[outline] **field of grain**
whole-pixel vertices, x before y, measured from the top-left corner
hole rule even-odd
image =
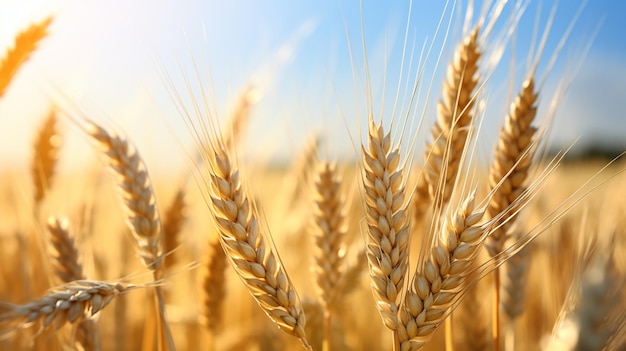
[[[32,133],[30,169],[4,169],[0,174],[0,324],[0,350],[479,350],[626,350],[626,201],[625,159],[570,161],[565,150],[551,155],[544,140],[548,132],[538,105],[558,101],[558,95],[541,98],[544,73],[532,64],[516,92],[490,154],[482,154],[475,141],[480,138],[485,70],[493,57],[486,42],[489,17],[469,24],[449,63],[441,63],[447,73],[438,101],[436,118],[422,118],[421,138],[404,132],[410,113],[395,115],[391,122],[378,118],[369,81],[365,79],[366,107],[353,158],[338,160],[328,154],[323,134],[300,141],[291,163],[249,162],[237,153],[248,126],[254,104],[246,87],[239,105],[229,117],[212,114],[210,94],[196,106],[179,106],[194,142],[191,169],[181,169],[178,176],[150,176],[150,166],[133,142],[133,135],[90,119],[69,105],[55,105]],[[0,61],[0,100],[21,66],[44,44],[52,17],[22,30]],[[58,173],[58,163],[73,154],[62,145],[69,132],[82,135],[94,149],[94,160],[77,171]],[[172,95],[185,93],[170,80]]]

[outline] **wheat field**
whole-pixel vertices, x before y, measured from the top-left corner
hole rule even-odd
[[[539,64],[542,56],[558,55],[558,50],[539,46],[509,102],[489,154],[479,147],[485,105],[493,102],[485,95],[490,76],[510,38],[493,36],[490,16],[500,16],[498,0],[491,10],[465,19],[460,41],[451,43],[451,61],[439,63],[443,72],[442,91],[429,92],[437,98],[435,116],[420,115],[415,97],[423,82],[410,80],[406,101],[395,102],[393,116],[381,118],[365,59],[361,85],[365,95],[351,159],[335,159],[327,148],[334,141],[312,133],[288,163],[257,163],[239,155],[244,138],[255,138],[248,126],[256,104],[246,86],[230,116],[219,116],[212,108],[211,94],[202,89],[201,100],[195,100],[166,73],[164,81],[194,142],[187,155],[191,166],[175,176],[151,176],[150,165],[125,131],[93,120],[74,104],[57,100],[26,143],[32,147],[29,168],[3,170],[0,176],[2,220],[0,224],[0,350],[495,350],[626,350],[626,203],[621,195],[626,191],[625,159],[571,161],[566,150],[551,153],[548,142],[551,120],[562,95],[547,91],[543,82],[551,68]],[[49,31],[53,16],[21,30],[0,61],[0,103],[20,70],[54,32]],[[70,132],[81,135],[94,151],[94,162],[71,174],[56,172],[60,162],[73,156],[62,144]],[[351,49],[366,51],[366,43]]]

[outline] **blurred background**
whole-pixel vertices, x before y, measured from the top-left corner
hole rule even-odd
[[[20,70],[0,103],[0,161],[3,168],[27,168],[34,132],[53,104],[115,127],[127,134],[140,150],[152,172],[177,172],[189,165],[188,155],[194,143],[174,99],[179,95],[188,107],[192,96],[200,97],[204,89],[220,119],[225,120],[245,89],[252,87],[254,104],[245,144],[250,146],[241,154],[260,162],[288,160],[313,131],[324,135],[328,152],[339,158],[352,158],[365,112],[366,96],[372,97],[374,113],[400,120],[406,110],[408,94],[419,75],[417,103],[407,128],[414,132],[422,115],[428,127],[434,116],[434,108],[449,59],[463,33],[466,2],[422,1],[369,1],[327,0],[311,2],[281,1],[147,1],[97,0],[87,1],[47,0],[9,1],[0,1],[0,46],[5,52],[18,32],[50,15],[54,16],[49,35]],[[626,149],[626,117],[623,112],[623,102],[626,98],[626,4],[620,1],[596,0],[584,4],[577,1],[534,1],[528,5],[509,41],[504,44],[516,3],[511,1],[505,6],[487,41],[485,68],[498,45],[506,49],[497,67],[489,68],[489,76],[480,98],[486,105],[478,150],[487,157],[507,106],[537,56],[540,39],[554,10],[553,21],[537,73],[542,79],[541,111],[547,121],[550,115],[550,102],[558,97],[560,83],[568,88],[557,110],[551,133],[551,149],[560,149],[576,143],[572,155],[598,150],[610,154]],[[82,169],[97,156],[80,132],[68,122],[60,164],[63,170]],[[366,87],[362,38],[366,44],[372,88],[369,94]],[[570,34],[554,65],[550,62],[560,41]],[[484,3],[474,3],[474,22],[480,16]],[[396,96],[398,109],[393,109]]]

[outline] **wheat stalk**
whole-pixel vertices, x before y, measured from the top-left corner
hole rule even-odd
[[[4,95],[6,89],[22,64],[27,60],[37,47],[38,42],[48,34],[47,31],[49,26],[52,21],[52,17],[49,17],[38,23],[30,25],[27,29],[18,34],[15,39],[15,43],[13,48],[7,50],[5,57],[0,62],[0,98]]]

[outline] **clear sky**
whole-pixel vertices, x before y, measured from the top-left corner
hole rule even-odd
[[[186,72],[197,89],[191,57],[196,60],[198,71],[214,96],[223,119],[246,84],[255,84],[263,97],[255,106],[246,141],[251,157],[262,159],[292,157],[307,136],[316,131],[324,134],[331,154],[344,157],[354,154],[349,137],[358,137],[359,124],[365,117],[356,107],[363,104],[363,62],[359,2],[351,0],[294,1],[282,0],[221,1],[125,0],[31,0],[18,1],[0,0],[0,47],[7,48],[20,30],[52,13],[55,17],[50,33],[28,63],[24,65],[0,103],[0,160],[5,165],[25,167],[36,127],[52,102],[60,101],[58,90],[98,122],[118,127],[136,143],[152,170],[182,170],[184,150],[192,147],[191,139],[162,79],[166,71],[183,97],[190,97],[181,75]],[[580,7],[580,1],[560,1],[538,74],[547,75],[541,109],[548,110],[547,105],[561,77],[571,80],[566,97],[558,109],[553,134],[555,143],[566,146],[580,136],[580,145],[595,140],[626,145],[626,118],[622,109],[626,96],[626,2],[614,0],[594,0],[587,2],[552,72],[545,72],[547,62]],[[419,62],[425,62],[418,113],[425,109],[427,126],[432,121],[434,103],[452,51],[462,34],[465,3],[413,0],[404,72],[400,77],[400,65],[410,2],[364,0],[362,9],[376,112],[380,110],[383,95],[386,102],[383,114],[389,119],[399,77],[412,83]],[[501,117],[507,107],[511,89],[517,90],[527,69],[535,24],[543,29],[554,2],[543,0],[530,2],[514,34],[515,55],[505,54],[485,86],[484,97],[488,106],[484,128],[485,142],[478,147],[488,154]],[[61,156],[66,167],[81,168],[96,157],[78,130],[66,125],[68,138]],[[492,43],[505,31],[515,1],[510,0],[490,38]],[[581,57],[599,25],[599,30],[584,61]],[[419,53],[432,43],[433,50],[427,58]],[[347,34],[351,36],[354,58],[351,62]],[[352,71],[354,66],[359,73],[355,88]],[[480,14],[481,2],[475,5],[475,19]],[[429,89],[433,92],[427,105],[425,96]],[[437,23],[443,17],[442,28],[436,33]],[[400,104],[406,100],[402,85]],[[513,70],[515,81],[509,83]],[[387,83],[383,93],[385,71]],[[449,36],[444,35],[449,23]],[[436,63],[441,51],[441,64]]]

